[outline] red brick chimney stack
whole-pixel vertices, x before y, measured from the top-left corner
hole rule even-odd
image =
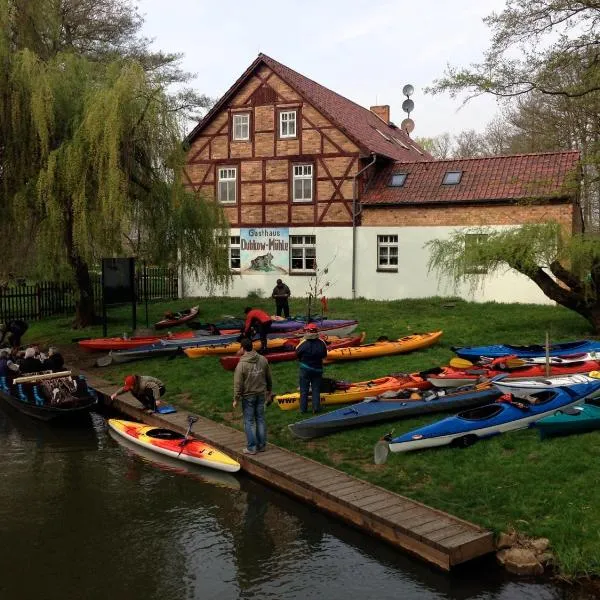
[[[377,106],[371,106],[370,111],[377,115],[380,118],[387,124],[389,125],[390,121],[390,105],[379,105]]]

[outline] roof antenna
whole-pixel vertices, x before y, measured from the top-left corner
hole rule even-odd
[[[410,97],[414,92],[414,87],[410,84],[408,84],[403,87],[402,92],[407,98],[403,101],[402,105],[402,109],[407,113],[407,118],[402,121],[400,127],[410,138],[410,134],[414,131],[415,125],[414,121],[410,118],[410,114],[414,109],[414,101]]]

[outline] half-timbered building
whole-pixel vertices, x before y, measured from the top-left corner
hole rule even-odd
[[[312,275],[317,267],[329,266],[330,295],[341,297],[393,298],[430,296],[441,292],[437,276],[427,273],[427,252],[423,245],[432,238],[448,236],[452,228],[473,226],[510,227],[552,216],[571,228],[577,216],[574,198],[565,185],[578,160],[577,152],[454,161],[436,161],[390,120],[390,106],[376,106],[366,109],[261,53],[187,137],[189,147],[185,176],[189,188],[221,204],[230,224],[230,265],[234,278],[228,293],[238,297],[259,289],[268,295],[278,277],[284,277],[296,295],[304,294],[307,287],[306,275]],[[476,298],[543,301],[545,297],[532,284],[517,274],[506,274],[481,290]],[[203,295],[207,293],[200,275],[184,278],[185,295]],[[536,203],[521,203],[535,197]]]

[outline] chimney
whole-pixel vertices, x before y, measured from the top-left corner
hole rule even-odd
[[[390,121],[390,105],[380,105],[378,106],[371,106],[370,111],[377,115],[381,119],[387,124],[389,125]]]

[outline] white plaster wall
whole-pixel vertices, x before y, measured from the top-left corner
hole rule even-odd
[[[480,275],[485,285],[473,291],[465,285],[455,289],[450,281],[440,277],[437,272],[428,273],[427,266],[430,252],[423,246],[432,239],[447,239],[455,231],[462,228],[441,226],[433,227],[398,227],[364,226],[357,229],[357,253],[359,257],[356,296],[371,299],[419,298],[440,295],[451,295],[478,302],[490,301],[553,304],[530,279],[510,269],[498,274],[490,275]],[[399,247],[398,273],[377,272],[377,235],[398,235]],[[506,226],[499,226],[495,229],[510,228]]]
[[[427,266],[429,251],[423,247],[428,241],[438,238],[448,238],[458,227],[400,227],[362,226],[357,228],[357,248],[356,297],[383,300],[451,295],[478,302],[490,301],[553,304],[532,281],[524,276],[511,270],[491,276],[481,275],[486,285],[472,292],[467,285],[455,289],[450,282],[440,278],[435,271],[428,275]],[[317,261],[320,269],[329,264],[329,273],[323,280],[331,283],[323,292],[328,297],[352,298],[351,276],[352,270],[352,227],[300,227],[288,230],[290,235],[316,235]],[[259,290],[264,297],[269,297],[278,276],[263,274],[234,275],[232,283],[229,288],[208,289],[200,276],[188,274],[183,283],[184,296],[228,295],[235,297],[245,297],[250,292]],[[397,273],[377,272],[377,235],[399,235],[399,264]],[[288,275],[281,277],[289,286],[294,297],[305,297],[308,291],[309,277],[304,275]],[[239,229],[231,229],[231,235],[239,235]]]

